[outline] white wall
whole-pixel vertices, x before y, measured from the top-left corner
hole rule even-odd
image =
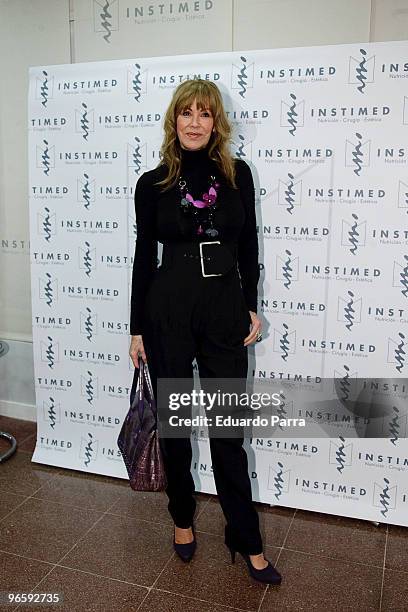
[[[408,0],[373,0],[372,5],[371,34],[370,40],[375,41],[381,41],[404,40],[408,38]]]
[[[236,0],[235,5],[234,34],[234,49],[255,49],[287,47],[325,45],[369,41],[371,0],[258,0],[251,2],[244,0]]]
[[[31,330],[31,309],[27,183],[26,100],[29,66],[114,59],[238,50],[319,45],[406,39],[408,30],[408,0],[182,0],[0,0],[0,338],[14,340],[0,367],[0,414],[5,413],[4,402],[8,402],[7,414],[14,412],[12,402],[16,402],[15,416],[33,418],[34,412],[26,407],[33,397]],[[103,19],[101,15],[107,1],[109,14]],[[178,11],[180,4],[188,8],[188,13]]]

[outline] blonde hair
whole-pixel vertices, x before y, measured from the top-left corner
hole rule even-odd
[[[159,166],[166,164],[168,171],[167,176],[155,184],[163,187],[163,191],[174,186],[180,173],[181,163],[181,148],[177,133],[176,121],[179,114],[190,107],[195,99],[198,109],[210,109],[214,122],[213,128],[208,145],[208,152],[209,158],[215,161],[220,171],[233,188],[237,188],[235,181],[235,164],[229,148],[231,138],[232,128],[225,112],[220,91],[214,82],[201,79],[191,79],[183,82],[175,89],[173,96],[164,118],[164,139],[160,151],[161,159]]]

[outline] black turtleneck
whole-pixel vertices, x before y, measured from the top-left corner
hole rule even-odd
[[[205,147],[198,149],[190,149],[180,148],[181,159],[184,166],[190,168],[192,167],[199,161],[203,162],[210,161],[208,156],[209,148],[208,143]]]
[[[214,225],[220,232],[216,239],[237,244],[238,264],[244,296],[249,310],[257,312],[257,286],[259,278],[258,253],[258,241],[255,212],[255,197],[252,173],[247,163],[240,159],[235,160],[237,190],[229,186],[219,170],[215,161],[208,159],[208,144],[205,148],[196,150],[181,149],[181,175],[187,183],[188,190],[195,199],[200,198],[204,192],[208,192],[210,175],[214,175],[220,186],[217,198],[218,208],[215,212]],[[179,203],[181,196],[178,185],[163,192],[154,183],[163,179],[166,174],[166,167],[162,163],[158,167],[141,175],[137,182],[135,192],[135,210],[137,226],[137,235],[132,278],[130,325],[130,335],[143,334],[143,317],[144,301],[151,280],[158,263],[157,257],[158,253],[157,242],[164,243],[191,240],[209,240],[207,236],[197,237],[196,226],[191,218],[180,211]]]
[[[208,145],[205,147],[197,150],[181,149],[181,167],[182,173],[188,173],[194,179],[198,180],[211,169],[216,169],[216,165],[214,161],[210,159],[208,155],[209,149]]]

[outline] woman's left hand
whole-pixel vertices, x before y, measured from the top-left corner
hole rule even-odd
[[[251,330],[248,336],[244,340],[244,346],[247,346],[257,341],[261,333],[261,328],[262,326],[261,321],[255,312],[249,311],[251,319]]]

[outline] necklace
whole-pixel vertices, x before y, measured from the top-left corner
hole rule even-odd
[[[214,228],[213,221],[215,211],[218,207],[217,199],[219,184],[211,174],[208,192],[202,194],[202,200],[198,199],[194,199],[190,192],[185,179],[181,175],[178,182],[181,198],[179,205],[183,213],[192,215],[196,226],[196,234],[199,236],[204,233],[210,237],[215,237],[219,234],[218,230]],[[199,212],[205,208],[208,212],[207,217],[203,217]]]

